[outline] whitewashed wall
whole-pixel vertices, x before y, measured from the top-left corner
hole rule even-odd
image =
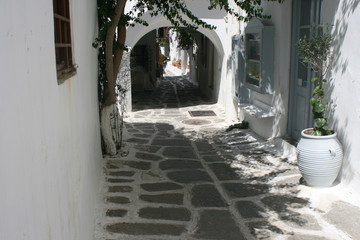
[[[94,227],[94,212],[98,198],[101,157],[97,94],[97,52],[91,45],[96,33],[96,0],[83,0],[71,1],[73,42],[75,63],[79,66],[77,75],[58,86],[56,76],[52,1],[41,0],[31,1],[2,1],[0,12],[0,97],[0,187],[1,191],[0,204],[0,239],[13,240],[25,239],[30,240],[50,239],[67,240],[92,239]]]
[[[360,147],[360,103],[358,96],[360,89],[360,48],[357,47],[360,41],[360,33],[358,25],[360,18],[360,10],[359,1],[351,0],[340,1],[338,0],[328,0],[323,2],[321,17],[323,23],[332,25],[333,45],[334,58],[331,62],[331,72],[328,77],[331,81],[328,94],[328,99],[330,103],[329,120],[331,127],[335,129],[338,133],[338,137],[344,148],[344,157],[342,171],[339,177],[342,184],[356,192],[360,193]],[[274,3],[264,3],[265,12],[272,15],[271,23],[275,25],[275,57],[274,61],[275,65],[274,73],[275,81],[275,90],[272,100],[273,104],[281,114],[279,120],[274,122],[273,127],[274,134],[284,135],[286,132],[286,125],[288,112],[289,74],[290,45],[291,1],[286,1],[280,6]]]
[[[224,57],[220,64],[221,68],[221,78],[222,80],[219,86],[219,102],[225,109],[226,117],[228,120],[232,120],[236,121],[238,116],[238,111],[237,102],[234,101],[232,97],[232,89],[233,85],[232,80],[231,57],[232,51],[232,36],[240,34],[240,24],[238,20],[230,15],[227,15],[225,24],[223,24],[224,28],[223,30],[222,37],[224,48]],[[231,6],[236,9],[236,7],[233,1],[230,1]]]
[[[237,20],[230,16],[228,16],[222,11],[217,10],[211,11],[207,10],[208,1],[204,0],[191,1],[187,1],[189,7],[196,16],[218,27],[216,30],[211,30],[199,28],[198,31],[208,37],[215,47],[214,56],[212,73],[214,76],[215,81],[212,89],[205,85],[201,86],[204,93],[209,96],[213,96],[217,101],[221,105],[225,108],[227,120],[236,120],[237,116],[237,103],[234,102],[231,96],[232,92],[231,51],[231,37],[240,33],[240,29],[245,27],[244,23],[242,27]],[[284,61],[286,64],[280,63],[276,64],[275,89],[276,93],[274,95],[262,96],[256,96],[266,102],[271,102],[277,106],[277,116],[274,121],[277,124],[258,124],[258,132],[263,135],[269,137],[284,135],[286,130],[288,86],[290,47],[290,24],[289,17],[291,13],[291,1],[286,1],[282,6],[276,3],[265,5],[265,9],[268,8],[268,13],[275,15],[271,22],[277,27],[276,37],[278,41],[275,47],[276,51],[275,61]],[[169,22],[164,17],[160,16],[152,18],[146,15],[144,17],[149,23],[148,27],[138,25],[134,28],[130,28],[127,35],[127,44],[131,47],[144,35],[150,31],[160,27],[169,26]],[[235,7],[234,3],[231,1],[232,6]],[[127,8],[130,9],[130,4]]]
[[[290,76],[291,38],[291,18],[292,6],[291,1],[285,1],[281,4],[274,2],[268,2],[264,1],[262,5],[264,9],[264,14],[270,15],[272,19],[264,20],[265,23],[274,27],[274,88],[272,94],[261,94],[252,90],[252,99],[256,99],[269,104],[275,109],[275,117],[266,119],[254,120],[254,122],[250,122],[250,126],[260,135],[266,138],[270,138],[282,136],[286,135],[287,127],[289,92],[290,84],[289,80]]]
[[[338,133],[338,137],[344,148],[344,158],[341,179],[342,183],[359,193],[360,191],[360,129],[360,100],[359,96],[360,90],[360,48],[358,47],[360,40],[359,21],[360,23],[360,8],[359,1],[351,0],[342,1],[334,0],[329,0],[323,2],[322,15],[322,19],[323,23],[329,23],[333,25],[332,32],[334,39],[334,58],[332,62],[331,81],[329,92],[331,106],[330,117],[331,124]]]

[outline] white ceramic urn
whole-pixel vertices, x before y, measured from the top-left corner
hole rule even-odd
[[[304,133],[311,129],[306,129],[301,132],[302,137],[297,146],[297,155],[298,165],[303,177],[308,185],[316,187],[326,187],[331,186],[337,177],[341,168],[342,163],[343,153],[341,145],[337,138],[336,131],[333,135],[319,136],[313,136]]]

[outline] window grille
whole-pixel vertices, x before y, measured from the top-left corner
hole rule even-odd
[[[56,64],[57,74],[58,79],[65,79],[69,77],[75,73],[75,68],[73,63],[72,50],[71,32],[69,0],[53,0],[54,18],[55,43],[56,60]]]

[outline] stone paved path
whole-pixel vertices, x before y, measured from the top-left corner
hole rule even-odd
[[[144,240],[179,239],[190,240],[213,239],[233,240],[250,239],[286,239],[293,240],[310,239],[314,240],[329,239],[351,239],[345,234],[326,222],[319,211],[311,207],[308,199],[298,196],[300,175],[296,167],[280,155],[273,144],[262,140],[249,130],[224,131],[229,124],[225,120],[224,112],[220,107],[201,96],[197,90],[185,79],[177,77],[167,77],[160,85],[158,90],[152,93],[143,93],[134,96],[134,110],[126,119],[125,152],[114,158],[104,158],[104,174],[103,201],[100,208],[101,216],[97,224],[96,238],[100,240],[131,239]],[[217,116],[191,117],[188,111],[213,110]]]

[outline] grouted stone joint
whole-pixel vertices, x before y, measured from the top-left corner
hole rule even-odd
[[[273,144],[259,138],[249,130],[240,130],[224,131],[229,125],[221,108],[202,95],[198,91],[185,77],[165,78],[154,92],[145,92],[134,96],[133,110],[125,120],[125,129],[124,142],[128,155],[104,159],[104,193],[97,240],[117,240],[121,239],[144,240],[195,240],[214,239],[221,240],[262,239],[347,239],[346,234],[330,229],[325,221],[320,221],[319,213],[311,209],[308,199],[297,196],[300,175],[295,165],[282,158]],[[217,116],[197,117],[211,123],[206,125],[187,125],[183,121],[192,118],[187,111],[211,111],[215,112]],[[330,214],[327,218],[334,222],[334,217]]]

